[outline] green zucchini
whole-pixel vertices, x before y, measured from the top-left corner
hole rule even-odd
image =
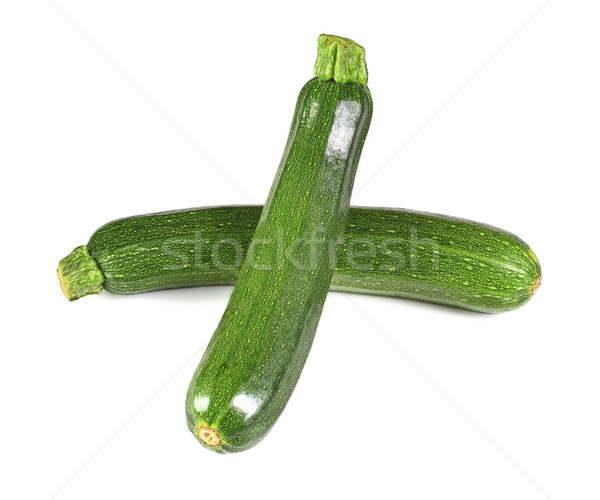
[[[342,243],[338,252],[330,290],[392,296],[420,300],[488,313],[497,313],[518,308],[529,300],[540,283],[541,273],[538,260],[528,245],[511,233],[485,224],[443,215],[400,209],[351,207]],[[173,211],[123,218],[104,225],[94,233],[87,244],[76,249],[59,264],[59,276],[65,295],[71,300],[104,290],[117,294],[131,294],[163,289],[211,285],[234,284],[261,214],[262,206],[224,206]]]
[[[253,250],[245,259],[224,314],[191,381],[186,400],[187,425],[203,446],[221,453],[242,451],[256,444],[267,434],[282,412],[299,378],[312,344],[333,273],[335,260],[322,247],[341,239],[347,216],[355,173],[372,116],[372,100],[366,84],[367,76],[363,48],[351,40],[322,34],[319,41],[315,76],[301,89],[284,153],[251,243]],[[291,251],[282,259],[274,247],[264,243],[277,240]]]

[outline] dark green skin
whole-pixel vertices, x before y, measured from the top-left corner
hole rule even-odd
[[[337,242],[343,235],[355,173],[372,114],[372,101],[367,87],[358,83],[340,83],[313,78],[300,92],[288,140],[280,166],[255,231],[254,242],[279,241],[284,248],[297,248],[288,258],[279,258],[276,245],[260,244],[255,246],[255,259],[245,259],[225,312],[191,381],[186,401],[188,427],[199,439],[199,430],[208,426],[219,434],[221,444],[210,449],[220,452],[241,451],[255,445],[267,434],[282,412],[298,380],[312,344],[333,273],[335,259],[330,259],[328,251],[315,251],[311,258],[309,241],[316,237],[327,242]]]
[[[531,298],[533,289],[541,274],[539,263],[529,246],[513,234],[489,225],[443,215],[412,211],[404,209],[350,207],[342,244],[339,248],[330,290],[409,298],[488,313],[508,311],[522,306]],[[87,247],[105,276],[104,289],[117,294],[131,294],[163,289],[235,283],[262,210],[262,206],[225,206],[191,209],[130,217],[108,223],[95,232]],[[434,249],[438,251],[438,270],[432,261]],[[237,242],[238,254],[232,244],[232,240]]]

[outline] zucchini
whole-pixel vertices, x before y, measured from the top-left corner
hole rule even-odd
[[[330,290],[382,295],[414,299],[488,313],[508,311],[524,305],[536,291],[541,279],[540,265],[531,248],[515,235],[489,225],[443,215],[400,209],[350,207],[342,245],[338,252]],[[104,225],[94,233],[87,244],[77,248],[59,264],[59,278],[66,296],[71,300],[104,290],[117,294],[131,294],[163,289],[196,286],[234,284],[261,214],[262,206],[224,206],[173,211],[123,218]]]
[[[334,270],[335,256],[332,260],[324,247],[341,239],[346,221],[355,173],[372,116],[372,100],[368,89],[364,49],[351,40],[323,34],[319,38],[315,77],[304,86],[300,93],[284,153],[250,245],[252,249],[244,261],[224,314],[191,381],[186,400],[187,425],[203,446],[221,453],[242,451],[255,445],[267,434],[282,412],[298,380],[311,347]],[[289,251],[282,259],[275,247],[264,243],[277,240]]]

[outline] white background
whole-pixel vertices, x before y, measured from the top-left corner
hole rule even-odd
[[[559,499],[600,498],[600,344],[597,320],[598,243],[597,172],[599,166],[600,102],[598,6],[595,2],[555,0],[380,2],[136,2],[4,1],[0,9],[0,164],[2,168],[2,275],[0,381],[2,385],[0,497],[13,499],[198,498],[252,498]],[[523,309],[499,315],[483,315],[396,299],[330,294],[305,371],[285,412],[267,438],[255,448],[237,455],[219,456],[201,448],[185,426],[184,399],[189,379],[226,305],[230,287],[192,289],[123,297],[103,293],[70,304],[61,293],[55,273],[58,261],[105,222],[123,216],[184,207],[264,201],[282,153],[298,91],[312,75],[318,34],[325,32],[351,37],[366,47],[375,112],[355,184],[354,204],[413,208],[480,220],[510,230],[530,243],[541,262],[545,280],[537,295]]]

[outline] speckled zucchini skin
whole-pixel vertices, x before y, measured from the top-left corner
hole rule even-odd
[[[409,298],[487,313],[503,312],[523,306],[532,296],[541,282],[541,269],[537,258],[529,246],[514,234],[486,224],[448,216],[407,210],[352,208],[345,234],[348,243],[340,247],[332,289]],[[363,258],[351,258],[350,242],[362,239],[367,243]],[[369,253],[368,248],[376,248]]]
[[[224,314],[191,381],[186,401],[187,422],[190,429],[203,445],[208,447],[201,434],[204,428],[219,435],[211,449],[218,452],[240,451],[255,445],[266,435],[282,412],[297,382],[310,349],[333,274],[335,258],[331,259],[328,251],[311,252],[309,242],[316,238],[327,242],[337,242],[343,234],[357,165],[371,119],[372,103],[369,88],[359,83],[340,83],[313,78],[300,92],[288,140],[281,163],[255,230],[253,259],[246,258]],[[278,241],[283,248],[293,250],[282,259],[275,245],[262,243]]]
[[[493,226],[443,215],[400,209],[350,207],[342,244],[339,248],[330,290],[382,295],[415,299],[487,313],[497,313],[517,308],[529,301],[541,275],[540,265],[530,247],[517,236]],[[262,206],[223,206],[174,211],[123,218],[106,224],[94,233],[87,246],[104,276],[104,288],[112,293],[130,294],[162,289],[235,283],[262,210]]]

